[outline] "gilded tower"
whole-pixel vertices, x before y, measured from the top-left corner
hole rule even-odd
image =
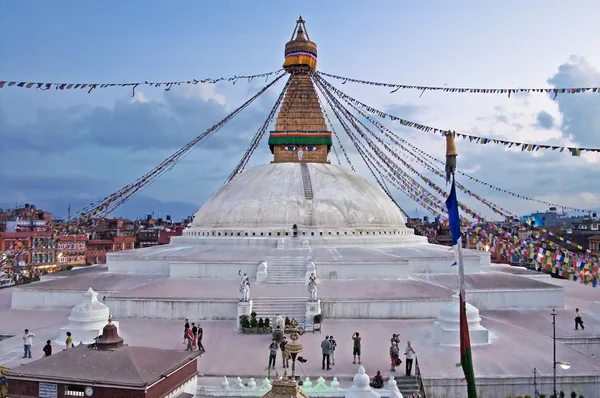
[[[273,163],[293,162],[329,163],[328,154],[332,144],[332,136],[326,125],[325,121],[311,77],[312,71],[316,69],[317,59],[317,45],[311,41],[306,30],[305,21],[300,17],[297,21],[291,39],[285,46],[285,59],[283,67],[292,77],[283,102],[277,117],[274,130],[270,132],[269,141],[269,146],[274,156]]]

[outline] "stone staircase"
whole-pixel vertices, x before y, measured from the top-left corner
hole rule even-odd
[[[416,376],[404,376],[405,363],[396,368],[395,380],[400,391],[405,398],[411,398],[413,393],[419,393],[419,388]],[[414,363],[413,365],[413,374],[414,372]]]
[[[253,299],[252,311],[256,312],[258,318],[269,318],[272,322],[274,317],[278,314],[285,318],[285,317],[294,318],[300,322],[305,321],[306,304],[309,298],[299,297],[275,297],[273,298],[259,298]]]
[[[265,283],[270,284],[294,284],[298,285],[306,283],[306,267],[308,263],[307,259],[303,257],[297,257],[283,258],[277,257],[279,258],[266,258],[267,266],[267,277]]]

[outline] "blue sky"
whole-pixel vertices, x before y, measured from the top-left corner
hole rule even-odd
[[[306,19],[309,35],[319,46],[319,70],[356,78],[409,84],[496,87],[549,87],[565,85],[600,85],[600,53],[596,50],[600,29],[591,16],[600,14],[599,1],[581,1],[576,8],[563,1],[508,1],[486,2],[319,1],[289,2],[261,1],[102,1],[0,1],[0,80],[87,82],[166,81],[260,73],[279,69],[283,61],[283,48],[300,13]],[[0,88],[0,179],[3,183],[1,205],[30,202],[62,214],[70,202],[76,207],[107,195],[144,173],[256,92],[264,82],[172,89],[141,88],[133,101],[127,88],[70,92]],[[564,96],[554,101],[542,94],[509,98],[503,96],[405,92],[390,93],[386,89],[346,84],[343,89],[363,102],[422,123],[487,136],[525,141],[600,146],[600,95]],[[491,146],[475,146],[459,142],[459,167],[486,181],[520,193],[571,206],[598,207],[600,189],[593,186],[599,159],[592,157],[572,158],[566,155],[515,153]],[[134,200],[121,214],[135,216],[154,211],[182,216],[202,204],[232,170],[270,109],[281,84],[220,135],[205,143],[176,168]],[[391,125],[407,139],[436,156],[444,153],[442,139]],[[464,185],[515,212],[527,212],[544,206],[506,198],[479,185]],[[270,157],[264,141],[249,165],[268,162]],[[398,200],[407,210],[419,207],[397,193]]]

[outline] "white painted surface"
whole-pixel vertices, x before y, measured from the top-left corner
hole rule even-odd
[[[511,308],[528,309],[553,308],[564,308],[564,291],[561,289],[551,288],[549,289],[497,290],[467,290],[467,301],[472,304],[480,310],[505,309]]]
[[[257,263],[255,262],[216,262],[212,261],[208,262],[203,262],[199,261],[195,262],[171,261],[169,274],[170,278],[195,278],[218,279],[239,279],[238,272],[240,270],[248,275],[251,280],[255,280],[257,273]]]
[[[179,300],[131,299],[111,298],[107,297],[106,301],[116,318],[142,318],[165,319],[186,319],[184,318],[203,320],[232,320],[236,318],[238,300],[197,300],[193,301]]]
[[[57,290],[32,290],[30,286],[27,290],[13,289],[11,301],[11,309],[53,308],[71,308],[81,302],[81,291]],[[99,291],[98,294],[102,296],[106,295],[106,292]]]
[[[136,258],[133,256],[127,256],[123,258],[120,258],[115,255],[111,256],[111,253],[107,253],[107,259],[108,271],[112,273],[128,273],[154,275],[169,275],[170,266],[169,261],[162,259]],[[137,250],[131,250],[132,254]]]
[[[390,319],[413,318],[419,319],[426,318],[436,318],[439,314],[443,306],[449,302],[449,300],[442,301],[430,300],[431,301],[424,300],[420,301],[414,300],[374,300],[370,301],[358,300],[344,300],[342,301],[322,301],[321,304],[322,313],[325,319],[331,318],[340,319]]]
[[[436,342],[443,345],[460,346],[460,310],[459,297],[455,295],[452,302],[444,306],[441,311],[435,326],[433,336]],[[479,315],[479,310],[468,302],[466,305],[466,312],[471,344],[472,346],[485,345],[490,343],[488,330],[480,325],[481,319]]]
[[[258,166],[248,170],[220,188],[195,214],[190,232],[224,230],[247,231],[284,231],[291,233],[293,224],[297,224],[299,231],[306,228],[331,230],[348,229],[382,230],[389,229],[407,230],[401,212],[383,191],[361,176],[351,171],[336,165],[307,163],[313,190],[313,199],[309,201],[305,197],[302,182],[300,163],[277,163]]]

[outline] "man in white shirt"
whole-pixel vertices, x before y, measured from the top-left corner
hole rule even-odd
[[[32,358],[31,351],[32,344],[34,335],[33,333],[30,333],[28,329],[25,329],[23,336],[24,346],[24,354],[23,358]]]

